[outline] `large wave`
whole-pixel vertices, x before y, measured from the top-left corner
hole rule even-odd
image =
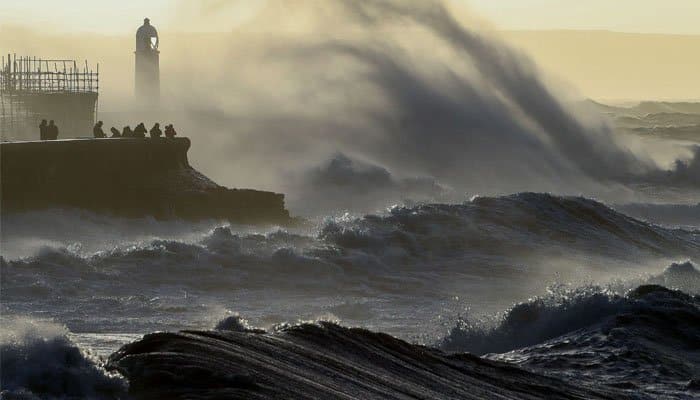
[[[692,326],[686,330],[678,320],[693,321],[697,298],[647,286],[625,295],[630,285],[659,284],[697,294],[698,272],[691,263],[674,264],[660,276],[638,276],[650,259],[656,269],[660,259],[697,258],[700,252],[699,231],[668,228],[636,220],[590,199],[529,193],[497,197],[478,197],[460,204],[429,204],[395,207],[383,213],[355,217],[347,215],[319,221],[316,229],[252,231],[217,225],[202,234],[185,238],[136,239],[97,251],[86,251],[79,246],[47,247],[27,257],[0,258],[3,315],[52,316],[76,332],[112,332],[139,333],[167,329],[204,329],[226,310],[236,310],[259,326],[323,316],[405,337],[433,343],[436,330],[444,334],[445,319],[453,329],[440,345],[446,350],[481,353],[514,351],[507,356],[535,369],[540,345],[570,335],[584,350],[591,343],[575,339],[596,337],[607,326],[638,314],[653,325],[643,335],[665,345],[659,352],[665,362],[658,388],[644,393],[685,393],[692,378]],[[557,386],[547,378],[518,371],[515,384],[507,367],[461,355],[450,356],[382,335],[325,324],[295,326],[263,333],[235,317],[220,322],[219,332],[152,335],[113,360],[112,366],[128,374],[137,393],[155,394],[146,387],[160,376],[183,393],[248,395],[260,390],[281,393],[298,385],[299,375],[282,373],[290,386],[270,386],[257,375],[240,374],[227,360],[217,359],[231,374],[210,373],[211,353],[226,358],[235,351],[275,352],[279,343],[293,343],[300,352],[287,360],[289,369],[298,364],[306,379],[318,371],[308,369],[307,357],[320,349],[359,351],[353,344],[366,339],[385,358],[400,347],[402,356],[420,363],[411,378],[424,383],[435,365],[423,357],[427,354],[457,371],[435,393],[461,393],[466,378],[484,397],[493,387],[472,376],[470,371],[492,368],[487,381],[503,383],[502,396],[518,397],[510,391],[527,380],[537,380],[539,389],[527,387],[538,395],[572,393],[593,397],[604,394],[577,386]],[[590,271],[616,272],[618,265],[633,266],[624,286],[601,289],[589,286],[573,291],[561,291],[523,303],[521,299],[542,293],[536,286],[564,279],[568,259]],[[61,335],[42,335],[53,338],[37,345],[3,348],[9,355],[32,352],[71,360],[68,366],[79,382],[100,382],[102,371]],[[500,310],[520,300],[495,326],[464,322],[455,327],[453,318],[468,306],[483,312],[489,305]],[[647,378],[640,376],[631,383],[615,375],[615,358],[600,361],[595,354],[614,396],[624,397],[619,385],[644,385]],[[626,344],[655,355],[641,343],[608,337],[596,351],[614,353],[627,368],[637,361],[616,351]],[[339,366],[335,376],[351,375],[347,390],[354,390],[366,377]],[[394,368],[394,364],[372,364],[373,357],[355,361],[377,374]],[[683,367],[674,352],[688,343],[691,367]],[[252,356],[243,360],[246,370],[267,371],[267,363],[255,364]],[[222,386],[214,390],[189,385],[195,375],[204,382]],[[27,386],[20,373],[12,372],[15,392]],[[555,372],[574,382],[576,365]],[[374,389],[387,394],[398,388],[379,381]],[[658,329],[665,324],[679,328],[665,337]],[[144,365],[165,375],[140,375]],[[106,218],[90,222],[91,230],[110,221]],[[162,359],[162,349],[178,350]],[[44,237],[49,243],[72,239]],[[336,358],[336,366],[354,359]],[[175,366],[178,361],[175,376],[164,372]],[[531,348],[533,356],[516,354]],[[405,384],[417,391],[420,383]],[[185,358],[195,366],[183,368]],[[609,332],[625,332],[622,325]],[[585,382],[596,382],[592,372]]]
[[[699,232],[665,228],[635,220],[590,199],[529,193],[499,197],[479,197],[461,204],[431,204],[393,208],[383,213],[359,217],[345,216],[319,221],[316,229],[253,231],[220,225],[193,236],[142,239],[142,234],[92,252],[65,233],[55,237],[36,228],[37,242],[60,243],[19,258],[0,258],[3,309],[10,314],[29,314],[26,298],[32,298],[33,308],[47,311],[74,331],[97,331],[143,332],[157,329],[207,326],[211,322],[201,318],[209,310],[233,309],[240,312],[256,310],[251,317],[257,322],[277,323],[298,316],[308,318],[328,313],[356,323],[375,323],[394,334],[411,332],[410,318],[417,318],[432,330],[440,313],[455,315],[466,306],[490,305],[483,313],[494,312],[524,298],[539,294],[555,281],[580,282],[628,277],[649,272],[672,260],[697,258],[700,251]],[[407,314],[402,313],[418,303],[421,309]],[[107,224],[97,231],[110,231],[108,218],[101,220]]]
[[[693,232],[669,229],[639,221],[617,212],[598,202],[580,197],[560,197],[547,194],[521,193],[516,195],[496,197],[478,197],[462,204],[430,204],[413,207],[395,207],[385,216],[372,215],[342,223],[327,224],[320,232],[320,237],[347,249],[362,249],[369,253],[383,253],[388,248],[400,248],[406,253],[418,256],[439,255],[446,256],[468,252],[483,252],[493,254],[530,254],[538,247],[564,246],[568,251],[584,251],[615,256],[627,251],[643,251],[653,254],[668,254],[687,251],[694,255],[699,249],[696,236]]]
[[[268,331],[250,328],[240,317],[230,317],[220,322],[215,330],[152,334],[122,348],[111,356],[108,367],[125,375],[131,383],[131,393],[140,398],[164,394],[205,398],[272,398],[338,398],[346,396],[365,398],[398,398],[408,396],[435,398],[595,398],[602,397],[648,399],[692,398],[698,387],[696,376],[700,358],[697,346],[700,323],[700,298],[654,285],[638,286],[624,297],[594,293],[573,297],[557,311],[547,311],[535,304],[509,312],[513,336],[533,337],[542,332],[536,325],[548,326],[553,339],[539,337],[531,346],[505,354],[492,354],[488,358],[511,363],[496,363],[464,353],[447,354],[433,348],[409,344],[385,334],[323,322],[282,325]],[[542,374],[535,375],[513,367],[514,362]],[[462,344],[467,347],[481,343],[473,337]],[[551,375],[562,377],[564,381],[552,380]],[[491,340],[500,341],[493,333]]]
[[[77,346],[68,339],[66,329],[56,324],[20,318],[5,318],[2,322],[2,333],[0,339],[0,358],[2,362],[1,376],[2,386],[1,399],[55,399],[78,398],[101,399],[117,399],[126,397],[126,382],[118,376],[109,374],[90,356],[81,351]]]
[[[652,285],[638,287],[622,299],[613,300],[598,313],[598,321],[591,319],[589,325],[579,330],[571,329],[565,334],[553,339],[491,358],[510,362],[537,371],[545,371],[549,374],[593,385],[603,385],[620,388],[632,393],[644,393],[655,399],[695,398],[700,387],[698,376],[700,369],[700,350],[697,343],[700,338],[700,297]],[[581,314],[585,320],[596,310],[591,308]],[[571,308],[570,312],[583,311]],[[695,279],[700,274],[695,270]],[[614,312],[608,313],[614,307]]]
[[[569,332],[599,324],[620,313],[640,313],[648,309],[649,303],[640,301],[635,291],[624,296],[624,287],[614,286],[603,288],[599,286],[585,286],[572,288],[555,287],[547,294],[516,305],[509,309],[493,327],[483,321],[461,320],[446,337],[441,340],[439,346],[447,351],[468,351],[476,354],[495,353],[502,353],[540,343]],[[660,275],[646,278],[646,284],[658,284],[692,293],[700,293],[700,272],[689,262],[680,264],[674,263]]]
[[[653,257],[695,257],[700,253],[699,232],[665,228],[631,218],[593,200],[577,197],[562,197],[546,194],[523,193],[498,197],[477,197],[461,204],[430,204],[394,207],[381,214],[372,214],[361,217],[344,216],[320,221],[316,230],[274,230],[261,233],[239,230],[233,226],[220,226],[196,236],[188,236],[186,240],[160,238],[145,240],[139,235],[116,246],[110,240],[107,248],[94,252],[86,251],[80,242],[81,235],[74,241],[69,234],[54,235],[55,231],[20,232],[20,235],[35,235],[36,239],[47,243],[63,243],[63,246],[45,246],[32,255],[13,259],[2,257],[2,267],[8,284],[21,281],[27,274],[36,273],[69,278],[79,277],[89,280],[112,279],[115,274],[154,279],[164,283],[175,281],[197,270],[203,272],[209,270],[211,274],[198,274],[205,286],[230,283],[236,272],[247,271],[246,278],[255,279],[254,273],[275,272],[263,279],[276,281],[287,278],[287,274],[299,276],[310,274],[320,278],[340,273],[360,272],[365,273],[397,272],[401,269],[433,265],[440,260],[465,260],[477,256],[524,258],[536,255],[593,254],[614,259],[637,259],[642,255]],[[33,288],[41,290],[41,281],[32,280]],[[223,276],[217,273],[223,269],[230,273]],[[99,229],[107,232],[110,228],[108,224]],[[50,291],[57,287],[44,287]]]
[[[606,398],[612,391],[579,387],[554,379],[536,375],[507,365],[467,355],[446,355],[438,350],[410,344],[387,335],[357,328],[346,328],[326,322],[283,327],[273,332],[253,332],[240,330],[190,331],[146,335],[142,340],[125,346],[110,357],[108,367],[125,375],[130,381],[130,391],[136,398],[173,397],[194,397],[203,399],[226,398],[275,398],[298,399],[327,398],[396,399],[403,398],[439,398],[480,399],[494,397],[505,399],[540,398],[556,399],[581,398],[593,399]]]
[[[520,365],[534,370],[593,385],[602,383],[634,392],[646,392],[652,398],[683,398],[698,389],[697,373],[700,369],[700,350],[697,345],[700,331],[700,272],[690,262],[670,265],[662,274],[646,278],[646,284],[625,292],[624,287],[599,287],[557,288],[546,295],[513,306],[496,321],[471,321],[463,318],[438,344],[441,349],[453,352],[469,352],[481,355],[492,352],[487,357]],[[670,290],[665,287],[677,288],[685,290]]]

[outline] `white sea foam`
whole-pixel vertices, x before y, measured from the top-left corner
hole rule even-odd
[[[42,399],[85,398],[96,399],[117,399],[126,396],[126,382],[121,378],[104,370],[95,358],[82,351],[68,339],[68,332],[65,327],[57,324],[25,318],[3,316],[2,321],[3,328],[0,334],[0,358],[2,362],[2,397],[13,398]]]

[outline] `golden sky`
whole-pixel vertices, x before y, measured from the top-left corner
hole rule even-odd
[[[551,79],[576,89],[584,96],[600,100],[700,100],[700,0],[445,0],[452,3],[454,11],[468,24],[475,20],[489,21],[484,25],[504,31],[501,36],[533,57]],[[206,39],[200,43],[194,38],[185,39],[179,32],[207,31],[229,32],[237,26],[249,21],[267,4],[267,0],[124,0],[117,2],[89,0],[40,0],[0,1],[0,51],[49,57],[70,57],[100,61],[107,76],[125,75],[132,67],[131,51],[133,36],[143,17],[148,16],[161,33],[162,67],[165,75],[174,64],[175,53],[199,50],[207,45]],[[294,6],[302,1],[335,1],[331,0],[276,0],[285,2],[288,12],[283,18],[295,20]],[[122,82],[105,80],[104,89],[125,87]],[[274,27],[298,21],[276,21],[269,22]]]
[[[680,34],[700,34],[700,0],[465,0],[453,0],[457,2],[466,2],[472,10],[495,23],[499,28],[513,30],[538,30],[559,29],[582,30],[608,30],[622,32]]]
[[[265,4],[266,0],[124,0],[110,2],[90,0],[33,0],[13,1],[0,1],[0,23],[28,25],[63,31],[86,31],[115,34],[130,33],[135,22],[146,16],[150,16],[161,30],[229,30],[232,26],[248,17]],[[510,30],[542,30],[553,29],[606,30],[645,33],[700,34],[700,0],[448,0],[454,3],[465,6],[495,24],[498,28]],[[199,14],[208,14],[209,9],[219,7],[226,3],[228,11],[202,21],[196,21]],[[291,4],[302,0],[287,0]],[[315,1],[334,1],[330,0],[310,0]]]

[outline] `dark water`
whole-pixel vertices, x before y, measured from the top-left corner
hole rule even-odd
[[[499,40],[468,29],[438,1],[324,1],[325,12],[298,1],[299,15],[325,20],[302,39],[266,42],[223,48],[225,70],[183,88],[183,99],[174,98],[182,131],[193,133],[192,162],[225,184],[266,187],[289,193],[289,206],[302,215],[321,215],[305,228],[264,230],[212,221],[195,222],[118,219],[75,210],[54,210],[3,217],[0,266],[2,398],[315,398],[688,399],[700,397],[698,300],[700,149],[689,142],[698,123],[696,106],[644,103],[634,110],[602,108],[626,136],[616,135],[600,115],[590,118],[575,113],[549,88],[534,63]],[[621,205],[613,207],[587,198],[528,193],[467,199],[463,193],[509,193],[525,191],[598,194]],[[367,213],[343,214],[336,210],[373,210],[406,198],[428,202]],[[271,14],[289,18],[287,3]],[[641,139],[655,140],[632,151],[630,145]]]
[[[698,355],[699,273],[693,263],[700,254],[700,231],[648,224],[586,198],[524,193],[509,196],[476,198],[461,204],[435,204],[392,208],[378,215],[326,217],[308,229],[259,231],[211,222],[194,225],[143,220],[125,221],[67,210],[17,216],[3,221],[2,295],[3,333],[3,396],[123,398],[130,381],[132,394],[150,397],[171,397],[161,390],[176,390],[178,396],[289,397],[349,395],[358,398],[411,397],[476,398],[502,396],[506,398],[597,398],[611,394],[616,398],[692,398],[697,395]],[[110,353],[152,331],[210,330],[218,325],[235,333],[149,336],[142,345],[133,345],[112,356],[109,373],[103,367]],[[178,349],[174,358],[157,356],[163,347]],[[190,383],[202,379],[213,392]],[[542,384],[536,388],[522,385],[533,381]],[[462,356],[463,351],[485,357]],[[73,220],[74,230],[63,229]],[[251,325],[261,331],[246,332]]]

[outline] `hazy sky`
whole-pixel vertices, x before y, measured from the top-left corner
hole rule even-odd
[[[450,0],[469,5],[472,10],[490,20],[500,29],[591,29],[651,33],[700,34],[700,0]],[[244,20],[267,0],[121,0],[117,2],[109,2],[93,0],[34,0],[14,1],[9,0],[0,2],[0,23],[24,24],[44,27],[51,30],[70,31],[89,31],[112,34],[130,33],[143,16],[150,16],[161,30],[192,30],[192,27],[177,25],[174,21],[183,21],[183,13],[196,12],[195,9],[228,1],[236,5],[236,11],[207,25],[209,30],[220,30],[235,24],[237,19]],[[198,23],[196,30],[203,29]]]
[[[505,29],[588,29],[646,33],[700,34],[700,0],[468,0],[464,0],[478,13]]]

